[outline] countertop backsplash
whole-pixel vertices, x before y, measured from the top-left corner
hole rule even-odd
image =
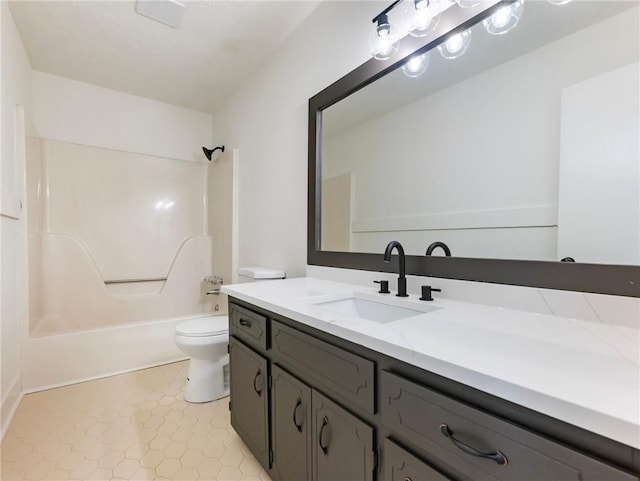
[[[627,297],[506,285],[407,275],[408,294],[419,296],[421,285],[430,285],[443,291],[434,293],[435,297],[524,311],[615,325],[638,330],[635,335],[640,337],[640,298]],[[392,294],[396,289],[397,274],[307,265],[307,276],[327,280],[356,284],[371,287],[374,280],[388,279]]]

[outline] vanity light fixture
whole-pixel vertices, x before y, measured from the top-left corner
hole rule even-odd
[[[408,77],[417,77],[423,74],[428,68],[430,61],[430,52],[425,53],[420,55],[416,54],[412,55],[409,59],[402,67],[402,72]]]
[[[411,36],[418,37],[422,37],[435,30],[440,20],[441,7],[437,0],[412,0],[406,2],[405,15],[408,21],[408,31]]]
[[[519,0],[511,4],[504,6],[499,9],[489,17],[482,21],[487,33],[494,35],[503,35],[515,28],[522,14],[524,7],[524,0]]]
[[[441,56],[446,59],[455,59],[461,56],[466,52],[471,40],[471,30],[469,29],[449,36],[447,40],[438,46],[437,48]]]
[[[439,23],[442,7],[447,3],[439,4],[444,0],[395,0],[371,21],[377,26],[371,33],[369,39],[370,52],[374,59],[381,60],[388,60],[398,49],[399,39],[407,34],[416,37],[422,37],[435,30]],[[494,35],[502,35],[512,30],[518,23],[522,15],[525,0],[513,0],[496,7],[492,15],[482,21],[487,33]],[[454,59],[463,55],[468,48],[471,40],[471,29],[450,34],[437,48],[441,56],[446,59]],[[423,74],[428,65],[428,56],[411,56],[402,67],[404,74],[410,77],[415,77]],[[404,13],[405,25],[392,28],[388,15],[403,1],[405,5]],[[477,7],[483,0],[455,0],[455,4],[462,8]],[[572,0],[547,0],[553,4],[563,4]]]
[[[387,16],[388,10],[386,10],[373,19],[373,22],[376,23],[376,28],[369,39],[370,54],[377,60],[387,60],[392,54],[398,50],[398,41],[392,37],[391,25],[390,24]]]

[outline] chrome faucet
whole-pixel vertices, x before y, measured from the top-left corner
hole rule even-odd
[[[427,256],[431,256],[433,251],[438,247],[442,248],[446,256],[449,257],[451,256],[451,252],[449,248],[445,243],[440,241],[436,241],[429,245],[425,254]]]
[[[397,241],[391,241],[387,246],[384,255],[384,261],[388,263],[391,261],[391,254],[394,249],[397,249],[398,253],[399,274],[398,283],[398,291],[396,296],[401,297],[408,297],[407,290],[405,272],[405,255],[404,250],[401,244]]]

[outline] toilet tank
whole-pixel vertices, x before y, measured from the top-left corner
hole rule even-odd
[[[254,266],[255,267],[242,267],[238,269],[238,282],[241,283],[265,280],[284,279],[286,275],[285,271],[280,269]]]

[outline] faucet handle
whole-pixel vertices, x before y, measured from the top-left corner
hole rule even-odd
[[[389,286],[389,281],[387,280],[382,280],[378,281],[372,281],[375,283],[380,284],[380,289],[377,293],[386,294],[390,293]]]
[[[428,285],[424,285],[421,287],[422,295],[419,300],[428,301],[433,301],[434,299],[432,296],[432,292],[441,292],[441,289],[432,288],[432,287]]]

